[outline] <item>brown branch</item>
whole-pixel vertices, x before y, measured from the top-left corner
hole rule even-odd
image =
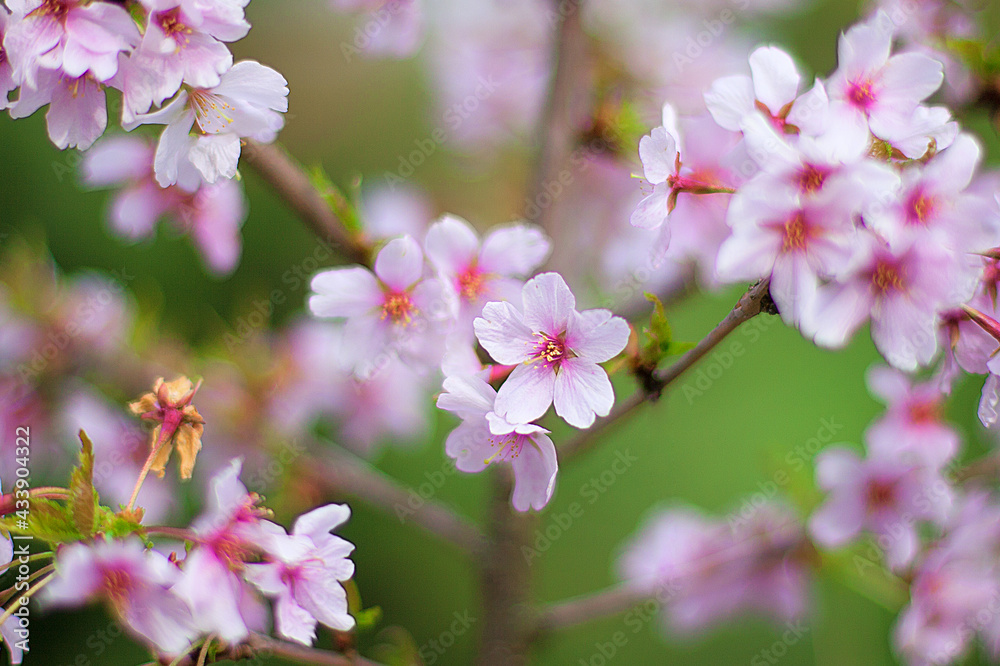
[[[531,626],[528,603],[530,596],[530,567],[521,549],[529,541],[535,525],[534,515],[516,513],[511,506],[510,499],[513,488],[513,474],[510,466],[496,466],[490,468],[492,492],[490,503],[489,539],[483,564],[481,586],[485,619],[477,665],[482,666],[521,666],[527,663],[527,655],[531,637]]]
[[[242,151],[242,156],[316,235],[336,248],[345,258],[354,263],[367,264],[371,257],[371,249],[362,236],[348,232],[346,226],[325,201],[300,165],[276,144],[263,144],[247,139]]]
[[[553,0],[549,11],[551,17],[558,19],[558,30],[555,38],[553,58],[555,69],[549,86],[548,95],[538,131],[539,152],[530,183],[530,201],[538,203],[541,194],[558,182],[560,170],[564,167],[576,144],[578,136],[585,126],[590,112],[590,75],[587,59],[587,41],[582,22],[582,0]],[[539,212],[532,221],[547,229],[553,237],[558,236],[553,229],[552,205],[537,205]]]
[[[398,518],[403,522],[410,522],[470,553],[479,554],[483,547],[483,536],[473,524],[444,505],[431,499],[425,499],[412,490],[404,487],[390,477],[353,454],[332,445],[324,447],[322,459],[312,458],[305,461],[304,470],[318,483],[335,492],[353,496]]]
[[[573,626],[624,612],[650,596],[648,593],[643,593],[627,585],[621,584],[583,596],[550,605],[542,611],[539,617],[537,630],[540,634],[561,628]]]
[[[678,378],[743,323],[762,313],[776,314],[769,292],[769,280],[765,279],[755,284],[745,293],[727,316],[693,348],[687,352],[671,366],[662,371],[653,374],[644,387],[616,406],[609,415],[566,442],[559,449],[560,460],[564,461],[586,452],[607,430],[635,412],[637,408],[648,402],[657,400],[664,389]]]
[[[298,663],[319,666],[382,666],[377,663],[356,655],[345,655],[280,640],[261,634],[254,633],[243,643],[226,647],[209,656],[202,663],[214,663],[255,659],[260,656],[273,656]],[[174,662],[178,666],[193,666],[199,663],[200,654],[203,650],[203,646],[194,650],[189,654]]]

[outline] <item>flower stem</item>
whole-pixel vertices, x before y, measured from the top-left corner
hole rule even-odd
[[[138,476],[136,484],[126,507],[126,511],[131,511],[134,507],[137,497],[146,478],[150,470],[154,460],[162,448],[166,445],[172,443],[172,438],[165,441],[159,442],[156,446],[152,447],[150,453],[145,462]]]

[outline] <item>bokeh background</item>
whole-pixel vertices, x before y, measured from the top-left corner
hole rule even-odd
[[[681,501],[724,515],[769,488],[776,470],[786,470],[794,481],[778,491],[810,503],[809,476],[789,463],[796,449],[823,434],[823,422],[840,426],[831,441],[859,443],[861,433],[881,408],[866,392],[863,373],[879,359],[865,331],[839,353],[817,349],[773,317],[735,334],[659,402],[614,431],[598,449],[560,470],[555,498],[537,522],[542,531],[573,502],[583,503],[584,513],[532,562],[537,600],[554,602],[615,583],[614,564],[619,548],[653,507]],[[46,139],[43,113],[19,122],[0,117],[0,224],[8,241],[46,242],[56,263],[69,274],[89,270],[134,274],[128,288],[142,311],[156,314],[160,326],[195,346],[209,345],[233,329],[252,299],[275,288],[288,291],[288,301],[274,312],[275,326],[303,312],[305,288],[289,291],[280,276],[313,252],[315,240],[247,166],[242,173],[250,208],[242,261],[232,277],[217,280],[206,273],[190,242],[160,229],[155,241],[130,246],[110,234],[104,220],[109,194],[82,189],[75,172],[76,154],[59,152]],[[338,184],[379,177],[436,126],[433,91],[418,60],[344,60],[338,45],[351,39],[353,24],[331,12],[322,0],[254,0],[246,10],[254,29],[234,47],[237,58],[255,58],[281,71],[290,82],[290,111],[280,140],[303,164],[321,164]],[[873,665],[894,663],[889,638],[894,614],[835,579],[816,581],[814,610],[799,640],[780,646],[782,629],[756,619],[740,620],[698,638],[666,638],[658,618],[641,613],[598,621],[558,634],[537,647],[537,664],[602,665],[598,647],[620,630],[628,637],[609,664],[698,664]],[[361,637],[362,652],[383,639],[386,627],[404,626],[419,647],[448,631],[456,612],[478,620],[435,660],[442,664],[471,664],[479,617],[475,573],[462,555],[413,526],[354,502],[352,519],[341,533],[356,545],[357,582],[366,605],[383,609],[381,625]],[[412,181],[429,191],[437,210],[458,213],[482,226],[515,218],[522,207],[532,150],[528,144],[509,148],[489,169],[470,168],[470,159],[443,147],[417,169]],[[100,609],[88,612],[35,615],[28,664],[49,666],[132,665],[149,660],[143,650],[115,632]],[[748,27],[754,40],[785,44],[811,72],[824,75],[835,66],[837,34],[857,18],[857,4],[843,0],[816,1],[793,13],[769,17]],[[436,431],[423,446],[404,450],[385,449],[375,460],[380,469],[414,487],[427,480],[425,474],[448,467],[440,442],[454,421],[436,414]],[[731,308],[739,290],[693,297],[669,309],[677,339],[696,341]],[[968,456],[996,444],[974,419],[980,381],[973,376],[959,386],[948,412],[965,436]],[[475,520],[483,519],[485,477],[450,474],[435,496]],[[593,484],[625,450],[639,460],[594,497]],[[962,119],[986,142],[990,163],[998,157],[996,133],[984,116]],[[717,379],[697,383],[711,364],[728,365]],[[292,515],[279,502],[278,519],[288,521]],[[772,663],[763,651],[771,649],[781,658]],[[213,446],[209,423],[204,446]]]

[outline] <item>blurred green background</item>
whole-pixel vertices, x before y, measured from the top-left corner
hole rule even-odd
[[[584,514],[532,562],[537,600],[552,601],[583,594],[615,582],[613,565],[621,545],[652,507],[681,500],[720,514],[731,511],[767,483],[793,449],[818,435],[824,419],[843,425],[833,441],[860,442],[860,434],[880,408],[865,392],[864,371],[878,359],[865,331],[847,349],[834,353],[817,349],[775,319],[760,320],[732,337],[744,350],[717,380],[697,386],[698,369],[659,403],[618,429],[594,452],[560,471],[555,499],[537,521],[543,530],[574,501],[583,503]],[[107,232],[104,217],[108,194],[81,190],[75,176],[76,153],[60,153],[46,139],[43,113],[21,122],[0,118],[0,224],[9,234],[46,238],[57,263],[68,272],[96,269],[137,275],[129,286],[141,302],[162,307],[164,327],[195,343],[213,340],[233,327],[251,297],[279,287],[281,275],[313,252],[315,240],[247,167],[242,171],[250,205],[241,264],[233,276],[221,281],[206,275],[190,243],[161,230],[155,242],[128,246]],[[238,58],[255,58],[281,71],[290,82],[290,112],[280,141],[304,164],[322,164],[338,184],[396,168],[399,156],[434,127],[432,97],[417,61],[343,61],[338,44],[351,36],[351,24],[336,18],[320,0],[289,2],[254,0],[247,9],[254,30],[233,48]],[[407,524],[354,502],[354,516],[341,533],[356,545],[357,581],[366,603],[384,610],[383,626],[404,626],[422,647],[447,632],[456,612],[480,619],[474,573],[462,555]],[[623,630],[628,639],[609,664],[758,664],[782,633],[761,620],[739,620],[696,640],[666,640],[658,618],[634,624],[620,616],[567,631],[538,646],[537,664],[601,665],[597,646]],[[778,660],[785,665],[891,664],[891,613],[835,581],[817,581],[814,611],[803,636]],[[413,178],[433,195],[436,207],[485,223],[506,221],[518,212],[530,154],[527,148],[506,154],[496,172],[472,173],[447,150],[437,151]],[[148,659],[140,648],[108,633],[108,618],[97,612],[37,616],[27,664],[48,666],[133,665]],[[837,33],[857,17],[856,3],[830,0],[760,26],[760,40],[784,44],[816,73],[825,74],[835,65]],[[454,422],[442,416],[433,442],[415,451],[387,451],[377,460],[380,467],[406,484],[417,486],[446,463],[439,441]],[[677,339],[696,340],[729,310],[739,291],[685,301],[670,312]],[[991,445],[974,418],[980,380],[971,377],[960,386],[949,410],[966,435],[968,452],[976,453]],[[483,476],[452,475],[435,497],[479,521],[486,489]],[[639,460],[591,503],[586,488],[626,449]],[[470,664],[479,625],[475,622],[436,663]],[[303,310],[304,288],[276,313],[278,323]],[[983,119],[970,119],[996,157],[996,133]],[[362,637],[362,651],[380,639],[374,632]],[[717,354],[733,350],[727,340]],[[710,356],[701,367],[724,359]]]

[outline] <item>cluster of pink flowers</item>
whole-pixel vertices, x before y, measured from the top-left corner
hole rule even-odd
[[[446,379],[438,407],[455,413],[464,421],[449,437],[446,450],[462,471],[478,472],[494,461],[511,461],[518,481],[512,502],[518,510],[542,509],[553,494],[557,464],[555,449],[546,429],[534,423],[554,405],[556,413],[574,427],[589,428],[597,416],[607,416],[615,400],[607,372],[599,366],[622,352],[631,333],[627,322],[606,310],[577,311],[574,295],[558,273],[543,273],[523,282],[549,256],[549,241],[539,229],[522,223],[496,228],[482,240],[466,221],[447,214],[429,226],[422,246],[409,234],[388,241],[376,255],[373,271],[363,267],[333,269],[314,276],[309,309],[318,317],[338,319],[343,340],[340,365],[346,361],[360,380],[367,383],[394,370],[399,360],[424,373],[439,369]],[[494,364],[484,368],[475,353],[476,340],[490,355]],[[498,392],[488,382],[504,378]]]
[[[223,274],[233,271],[240,253],[239,227],[245,215],[242,193],[234,181],[243,138],[271,142],[282,127],[288,92],[284,78],[274,70],[251,60],[235,63],[226,43],[242,39],[251,28],[244,15],[245,0],[144,0],[128,10],[119,3],[70,0],[12,0],[0,9],[0,88],[4,94],[0,103],[15,118],[26,117],[48,104],[46,118],[50,140],[60,148],[89,149],[106,130],[108,117],[105,89],[121,92],[120,123],[129,132],[141,125],[165,125],[155,149],[140,140],[110,139],[102,143],[85,165],[87,183],[98,186],[128,185],[115,202],[111,215],[113,230],[130,239],[148,236],[159,217],[170,214],[185,233],[192,233],[212,272]],[[8,93],[17,89],[17,99],[8,102]]]
[[[193,548],[177,550],[145,547],[139,538],[103,539],[66,545],[57,552],[55,573],[41,594],[41,602],[47,607],[73,607],[101,600],[126,628],[164,657],[173,658],[190,651],[198,639],[210,636],[232,646],[247,640],[253,632],[267,632],[270,624],[269,609],[263,598],[274,600],[274,632],[286,639],[308,645],[314,642],[318,623],[344,632],[354,626],[342,582],[351,579],[355,569],[349,557],[354,545],[330,533],[346,521],[351,513],[346,505],[326,505],[298,517],[290,535],[281,526],[262,517],[268,513],[259,506],[259,496],[248,491],[239,479],[241,461],[236,459],[213,478],[209,510],[195,521],[190,530]]]

